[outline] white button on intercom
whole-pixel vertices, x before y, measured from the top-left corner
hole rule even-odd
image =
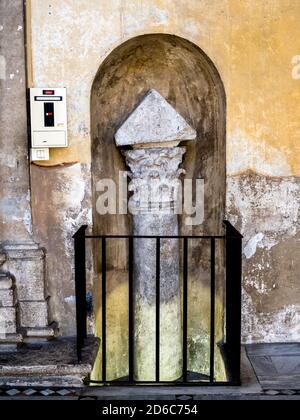
[[[30,89],[31,121],[31,136],[32,148],[62,148],[68,146],[67,125],[67,113],[66,92],[65,88],[34,88]]]

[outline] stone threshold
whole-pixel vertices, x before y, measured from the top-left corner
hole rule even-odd
[[[17,351],[10,353],[4,353],[0,354],[0,387],[66,387],[71,388],[73,387],[82,388],[85,380],[91,372],[99,347],[99,339],[92,337],[88,338],[83,349],[82,358],[82,363],[77,363],[76,338],[60,338],[45,344],[26,345]]]

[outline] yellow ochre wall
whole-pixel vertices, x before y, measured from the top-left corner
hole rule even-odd
[[[189,0],[184,2],[177,0],[129,0],[88,0],[51,0],[31,0],[32,54],[32,82],[33,86],[44,85],[66,86],[69,90],[70,149],[52,151],[51,164],[79,161],[90,162],[90,145],[83,140],[89,135],[89,95],[93,79],[102,61],[116,46],[133,37],[149,33],[168,33],[183,37],[200,46],[217,66],[225,85],[228,104],[228,155],[229,174],[243,171],[250,168],[262,173],[274,175],[300,175],[300,156],[299,149],[300,121],[298,117],[300,109],[300,81],[293,78],[292,71],[296,64],[292,64],[292,58],[300,54],[300,0]],[[236,163],[232,162],[236,153],[242,162]]]
[[[51,162],[31,166],[34,225],[37,239],[48,249],[49,285],[52,297],[51,306],[52,316],[60,322],[62,333],[71,333],[74,327],[74,293],[72,279],[72,249],[71,234],[83,223],[92,224],[90,178],[91,149],[90,134],[90,94],[93,81],[101,63],[118,46],[127,40],[143,34],[159,33],[172,34],[187,39],[203,49],[216,66],[224,83],[227,99],[227,171],[228,177],[227,216],[245,235],[244,266],[244,321],[243,333],[245,341],[288,341],[300,339],[300,292],[298,279],[299,233],[300,117],[300,0],[39,0],[27,1],[28,66],[30,86],[68,87],[69,149],[51,151]],[[59,253],[50,243],[60,243]],[[41,204],[43,197],[48,203],[48,208]]]

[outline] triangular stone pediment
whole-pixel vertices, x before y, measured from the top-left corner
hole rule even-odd
[[[149,145],[159,146],[159,144],[174,143],[178,144],[180,141],[193,140],[197,138],[196,130],[190,126],[184,118],[168,103],[166,99],[155,90],[151,90],[123,124],[117,132],[115,138],[117,146],[136,146],[140,145],[146,147]]]

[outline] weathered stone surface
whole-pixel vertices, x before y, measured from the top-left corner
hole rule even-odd
[[[44,300],[45,296],[45,252],[37,244],[31,243],[23,243],[21,244],[6,245],[5,249],[7,256],[7,260],[4,266],[15,276],[16,282],[18,300],[23,301],[40,300]]]
[[[15,305],[15,300],[14,291],[12,290],[1,290],[0,288],[0,307],[14,307]]]
[[[14,260],[15,259],[31,259],[42,258],[44,257],[44,253],[43,249],[40,248],[39,245],[32,241],[27,241],[23,242],[10,242],[4,243],[3,247],[3,251],[4,249],[6,255],[6,259]]]
[[[54,323],[49,326],[50,327],[44,328],[26,328],[24,331],[24,335],[29,338],[32,337],[39,338],[50,337],[48,338],[53,337],[54,339],[55,333],[56,328],[57,330],[57,325],[58,324]]]
[[[15,290],[13,287],[13,282],[9,273],[5,274],[3,273],[0,277],[0,352],[11,352],[16,350],[18,345],[22,342],[23,338],[22,335],[16,333],[17,329],[17,316],[16,307]]]
[[[0,274],[0,290],[8,290],[12,288],[13,286],[13,281],[9,274]]]
[[[26,107],[26,74],[24,40],[25,27],[24,20],[24,2],[20,0],[1,0],[0,5],[0,110],[0,143],[1,147],[0,160],[0,241],[10,241],[14,242],[30,240],[32,236],[31,205],[31,191],[29,179],[27,122]],[[26,281],[20,294],[22,300],[40,300],[45,298],[42,294],[43,284],[30,287],[30,276],[22,276],[19,283]],[[70,295],[70,290],[74,289],[71,279],[71,256],[67,261],[63,261],[61,270],[56,267],[51,271],[49,277],[56,279],[56,268],[59,279],[68,279],[69,291],[59,285],[58,289],[65,289],[66,297]],[[66,305],[63,307],[63,299],[57,305],[61,312],[53,314],[62,318],[68,318],[69,324],[73,324],[69,328],[69,333],[75,331],[74,303],[71,309]],[[49,238],[43,242],[62,243],[57,237],[53,241]],[[70,265],[70,275],[66,275],[63,269]],[[49,223],[49,229],[53,229],[53,225],[59,225],[55,223]],[[2,253],[0,253],[0,266],[2,263]],[[52,185],[48,178],[46,185]],[[5,64],[5,72],[1,65]],[[62,229],[63,233],[66,234],[66,229]],[[46,206],[50,209],[48,200]],[[53,284],[59,284],[55,279]],[[42,200],[39,195],[39,204]],[[55,256],[55,260],[59,259]]]
[[[6,260],[6,255],[0,248],[0,267],[3,265]]]
[[[244,236],[243,287],[243,341],[252,343],[298,342],[300,330],[300,285],[299,281],[300,263],[300,177],[271,177],[248,172],[228,178],[228,218]]]
[[[0,386],[7,387],[19,387],[23,388],[26,387],[57,388],[83,388],[84,381],[87,376],[87,370],[82,369],[82,371],[75,374],[68,375],[67,373],[60,375],[62,376],[48,375],[44,375],[36,376],[32,375],[28,376],[6,376],[0,377]],[[29,399],[32,400],[32,397]]]
[[[23,342],[23,336],[20,334],[5,334],[4,336],[0,334],[0,353],[9,353],[14,352],[17,350],[18,346],[22,344]]]
[[[48,299],[45,299],[45,250],[40,248],[38,244],[31,242],[21,242],[23,243],[5,244],[4,248],[6,256],[6,261],[2,267],[14,274],[14,286],[15,284],[14,298],[19,302],[19,309],[18,324],[16,326],[24,336],[24,342],[34,342],[42,340],[48,340],[54,338],[57,331],[57,326],[54,328],[48,325]],[[6,287],[12,286],[12,280],[6,274],[2,282],[0,278],[0,303],[1,301],[1,284]],[[6,300],[7,306],[11,306],[11,301]],[[11,295],[12,294],[7,292],[6,296]]]
[[[16,319],[16,309],[12,307],[12,308],[8,307],[8,308],[4,307],[0,308],[0,316],[1,326],[0,324],[1,332],[0,330],[1,335],[10,334],[14,334],[17,332]]]
[[[189,140],[195,140],[197,137],[197,133],[173,107],[155,90],[151,90],[120,128],[117,132],[115,136],[117,146],[122,146],[135,145],[149,147],[157,146],[162,147],[169,143],[174,146],[178,145],[180,141]]]
[[[8,334],[4,337],[0,338],[0,351],[5,351],[5,348],[1,349],[1,346],[7,344],[5,345],[12,344],[20,344],[23,342],[23,338],[21,334]]]
[[[44,386],[53,387],[58,386],[79,387],[83,385],[83,381],[91,372],[99,346],[99,340],[90,336],[86,341],[83,351],[83,359],[81,364],[77,363],[76,340],[73,338],[60,339],[44,345],[25,347],[14,353],[4,354],[0,354],[0,385],[19,386]]]
[[[179,168],[185,152],[185,148],[173,147],[171,148],[159,148],[128,151],[124,152],[127,164],[131,170],[131,181],[128,189],[133,192],[129,205],[133,215],[133,234],[137,236],[178,236],[178,216],[174,210],[178,199],[178,185],[179,177],[184,171]],[[158,292],[156,284],[156,270],[157,266],[156,239],[136,239],[134,243],[134,274],[135,308],[135,373],[137,380],[155,380],[155,367],[156,361],[155,344],[156,322],[156,297]],[[160,380],[170,381],[178,379],[182,373],[182,334],[179,254],[179,240],[161,240],[160,252],[161,267],[160,272],[160,310],[161,314],[160,331]],[[165,139],[162,134],[161,143]]]
[[[52,340],[57,336],[58,330],[58,325],[55,323],[53,323],[47,327],[35,328],[21,328],[20,331],[22,334],[24,343],[32,343],[43,342]]]
[[[179,189],[179,179],[184,170],[179,168],[186,150],[185,148],[173,147],[171,148],[138,149],[123,152],[127,163],[131,171],[131,181],[129,185],[129,191],[133,193],[129,201],[129,207],[132,213],[136,215],[145,215],[144,225],[144,230],[149,230],[147,227],[147,220],[146,215],[175,215],[176,206]]]
[[[19,302],[19,307],[20,325],[21,327],[36,328],[40,328],[44,327],[48,325],[48,314],[47,301],[43,301],[37,302],[32,301],[30,302]]]
[[[22,241],[30,240],[32,233],[32,225],[29,193],[30,189],[28,161],[27,121],[26,106],[26,75],[23,4],[22,0],[2,0],[0,4],[0,24],[1,28],[0,45],[0,55],[5,61],[5,74],[0,79],[0,147],[1,151],[0,158],[0,221],[0,235],[1,241]]]

